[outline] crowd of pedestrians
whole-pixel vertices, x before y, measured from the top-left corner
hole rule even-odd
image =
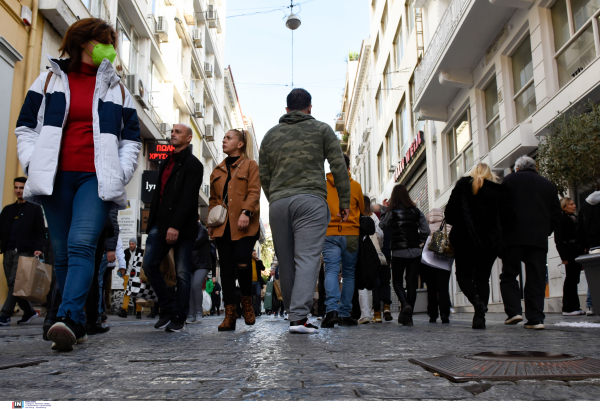
[[[55,272],[43,337],[52,341],[52,350],[68,351],[91,335],[109,331],[106,322],[108,273],[116,266],[124,281],[125,296],[118,316],[125,318],[131,301],[135,304],[136,318],[141,318],[141,306],[129,295],[132,282],[147,282],[158,298],[150,316],[159,316],[154,328],[178,333],[210,312],[219,315],[222,300],[225,315],[217,331],[233,331],[242,316],[246,325],[254,325],[261,312],[262,271],[266,269],[254,250],[259,237],[261,187],[267,197],[276,257],[270,279],[279,281],[282,303],[272,307],[270,312],[286,312],[290,333],[309,334],[319,332],[319,327],[309,320],[312,311],[322,320],[320,328],[392,321],[390,280],[399,302],[398,324],[412,326],[419,279],[427,285],[429,322],[448,323],[451,307],[448,287],[454,260],[458,285],[474,308],[473,329],[485,329],[491,270],[498,257],[502,259],[501,289],[508,326],[523,321],[520,284],[521,264],[525,263],[525,328],[544,329],[544,293],[546,285],[548,237],[553,233],[565,271],[563,314],[582,314],[576,289],[582,267],[574,259],[600,244],[600,191],[588,196],[577,219],[575,202],[565,197],[560,204],[555,186],[537,173],[534,159],[519,157],[514,170],[500,182],[486,163],[480,163],[456,183],[445,210],[433,209],[426,216],[411,198],[405,185],[395,185],[388,199],[377,205],[363,195],[361,185],[350,176],[350,158],[343,154],[333,128],[311,116],[312,96],[304,89],[293,89],[287,97],[287,112],[262,140],[259,163],[248,157],[248,137],[245,130],[228,130],[221,144],[226,158],[210,172],[209,216],[205,227],[198,218],[198,194],[205,170],[191,150],[192,129],[184,124],[174,124],[171,134],[172,155],[160,165],[148,219],[145,252],[132,237],[126,250],[122,248],[116,212],[128,206],[125,188],[134,173],[141,144],[139,125],[131,95],[125,90],[113,68],[118,35],[104,20],[92,18],[77,21],[67,31],[60,50],[67,59],[50,59],[51,71],[41,74],[27,94],[16,129],[19,159],[27,177],[14,179],[16,202],[4,208],[0,217],[0,243],[9,292],[0,317],[0,325],[7,325],[17,303],[25,315],[18,323],[26,323],[38,317],[29,302],[11,295],[19,256],[52,258]],[[431,261],[426,256],[433,233],[442,231],[447,232],[455,254]],[[168,283],[161,267],[170,253],[174,263],[174,284]],[[217,251],[220,265],[220,281],[216,276]],[[331,172],[325,175],[324,162],[328,161]],[[42,205],[49,228],[46,233],[42,210]]]

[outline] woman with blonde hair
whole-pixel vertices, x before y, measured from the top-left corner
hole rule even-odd
[[[475,312],[472,324],[472,329],[485,329],[485,317],[490,291],[489,282],[492,267],[497,257],[501,255],[503,246],[502,233],[502,221],[509,217],[509,204],[505,187],[497,183],[498,179],[492,172],[489,166],[484,163],[477,163],[468,175],[458,180],[452,192],[445,211],[446,223],[453,225],[450,235],[450,241],[455,250],[456,276],[459,285],[463,293],[475,308]]]
[[[222,225],[209,227],[208,232],[216,241],[221,267],[221,273],[223,300],[225,307],[225,317],[217,331],[235,331],[237,317],[235,296],[236,292],[236,278],[239,283],[241,294],[241,303],[245,324],[252,325],[256,322],[252,302],[252,284],[253,278],[252,253],[259,236],[260,184],[258,164],[247,156],[247,134],[245,130],[232,129],[224,135],[222,146],[227,158],[214,169],[210,177],[209,212],[218,205],[227,207],[227,218]]]

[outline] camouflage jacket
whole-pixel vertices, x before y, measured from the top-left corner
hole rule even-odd
[[[259,167],[261,184],[266,196],[270,203],[280,199],[300,194],[311,194],[327,199],[327,191],[324,167],[325,158],[329,162],[338,192],[340,207],[349,208],[350,200],[350,183],[346,165],[339,142],[332,128],[325,123],[318,121],[311,116],[298,111],[294,111],[281,117],[278,125],[269,130],[264,137],[261,144],[259,160]]]

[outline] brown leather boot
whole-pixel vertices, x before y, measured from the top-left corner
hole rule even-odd
[[[234,331],[236,326],[236,321],[237,317],[236,310],[236,306],[232,304],[233,305],[225,305],[225,317],[222,323],[218,326],[218,331]]]
[[[252,300],[252,296],[243,296],[242,294],[241,298],[241,302],[243,313],[243,315],[246,325],[254,325],[255,321],[255,315],[253,309]]]

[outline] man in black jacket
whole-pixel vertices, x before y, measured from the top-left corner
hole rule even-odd
[[[515,161],[516,172],[507,175],[502,183],[507,186],[511,196],[510,200],[514,211],[514,216],[503,228],[503,234],[506,247],[503,262],[503,269],[500,279],[501,292],[507,316],[506,325],[513,325],[522,321],[521,292],[517,278],[521,272],[521,262],[526,266],[526,281],[524,293],[527,323],[525,329],[543,329],[545,316],[543,312],[546,282],[547,266],[548,237],[560,228],[561,211],[556,188],[551,182],[537,173],[535,161],[531,157],[524,156]]]
[[[15,306],[17,303],[23,312],[23,318],[16,323],[22,324],[30,322],[38,316],[29,301],[13,296],[13,292],[19,257],[24,256],[29,257],[42,255],[46,235],[44,219],[41,207],[35,204],[27,202],[23,199],[23,191],[27,178],[19,177],[14,180],[14,191],[17,201],[5,207],[0,214],[0,252],[4,254],[3,264],[8,288],[8,294],[0,314],[0,325],[10,325],[10,318],[14,311]]]
[[[171,136],[171,144],[175,149],[172,155],[160,165],[158,178],[152,201],[148,220],[146,248],[143,266],[146,275],[158,297],[161,308],[160,317],[155,325],[155,329],[164,329],[169,332],[180,332],[184,327],[189,310],[189,303],[191,283],[191,276],[193,271],[192,256],[193,245],[197,235],[198,197],[203,175],[203,167],[199,160],[193,155],[189,147],[192,137],[192,129],[184,124],[173,125]],[[175,251],[174,257],[177,275],[176,294],[174,298],[170,293],[160,270],[161,263],[172,247]]]

